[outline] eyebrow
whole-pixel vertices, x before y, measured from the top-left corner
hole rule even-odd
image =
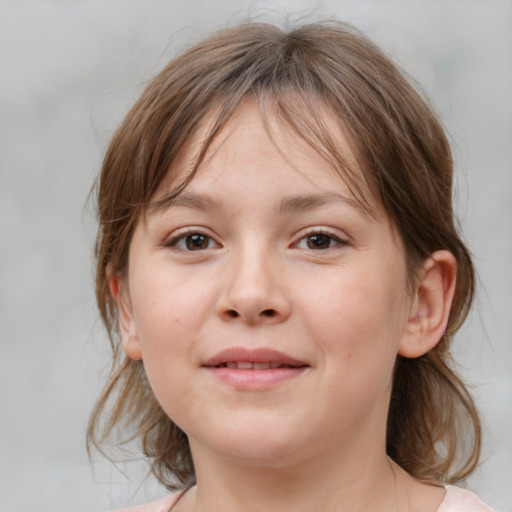
[[[324,194],[303,195],[287,197],[282,199],[279,203],[278,211],[282,214],[293,214],[302,211],[306,211],[336,203],[342,202],[355,209],[364,211],[360,203],[356,200],[338,193],[322,193]]]
[[[205,211],[209,211],[220,208],[220,202],[208,195],[201,195],[184,192],[185,193],[180,194],[167,202],[163,205],[165,209],[176,206],[186,207]]]
[[[286,197],[278,201],[276,210],[282,215],[286,215],[295,214],[302,211],[307,211],[341,202],[353,208],[364,212],[365,210],[359,202],[353,198],[337,193],[322,193],[320,194],[309,194]],[[156,210],[167,209],[171,207],[183,207],[200,210],[207,212],[222,208],[220,201],[208,195],[183,192],[177,196],[157,206]]]

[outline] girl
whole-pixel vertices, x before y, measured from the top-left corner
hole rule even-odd
[[[126,439],[138,439],[156,477],[175,494],[134,511],[293,511],[474,512],[491,510],[472,494],[452,485],[470,474],[478,463],[481,427],[473,400],[451,366],[449,344],[470,309],[474,283],[472,261],[454,226],[451,197],[452,160],[447,140],[435,115],[385,55],[362,35],[339,22],[303,25],[287,32],[266,24],[248,24],[217,33],[173,60],[149,85],[117,131],[107,152],[98,186],[97,301],[115,353],[111,377],[92,414],[88,441],[97,448],[113,433],[125,432]]]

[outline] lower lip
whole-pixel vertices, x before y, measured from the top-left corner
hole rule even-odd
[[[261,370],[245,370],[233,369],[225,367],[204,367],[217,378],[222,381],[237,389],[256,390],[268,389],[287,381],[296,378],[302,374],[308,367],[289,368],[280,368]]]

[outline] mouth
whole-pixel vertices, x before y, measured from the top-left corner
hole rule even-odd
[[[277,362],[266,362],[244,361],[227,361],[229,362],[222,363],[218,365],[212,366],[215,368],[226,368],[240,370],[265,370],[281,368],[298,368],[306,366],[301,364],[295,365],[286,364]]]
[[[209,371],[216,377],[225,383],[239,390],[260,390],[270,388],[301,375],[310,365],[276,350],[267,348],[251,349],[240,347],[234,347],[220,352],[204,363],[202,367]]]
[[[240,370],[266,370],[284,368],[290,368],[294,369],[310,366],[305,362],[294,358],[284,353],[268,348],[249,349],[242,347],[233,347],[220,352],[204,363],[202,367],[219,368],[226,368]]]

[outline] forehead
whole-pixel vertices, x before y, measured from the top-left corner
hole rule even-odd
[[[266,175],[268,180],[278,183],[283,179],[282,170],[294,171],[295,183],[301,182],[324,192],[332,192],[333,187],[372,216],[378,215],[379,203],[370,189],[365,174],[360,167],[340,121],[318,100],[314,100],[315,115],[305,116],[303,108],[299,110],[304,114],[292,118],[289,109],[296,99],[292,97],[286,102],[263,102],[251,97],[242,103],[226,122],[219,122],[219,111],[212,109],[194,132],[170,167],[166,177],[153,199],[149,212],[167,207],[179,196],[192,189],[206,191],[229,170],[231,179],[238,182],[238,173],[254,175],[255,187],[267,168],[279,168],[280,178],[273,179],[272,173]],[[248,187],[248,180],[240,180],[241,186]]]

